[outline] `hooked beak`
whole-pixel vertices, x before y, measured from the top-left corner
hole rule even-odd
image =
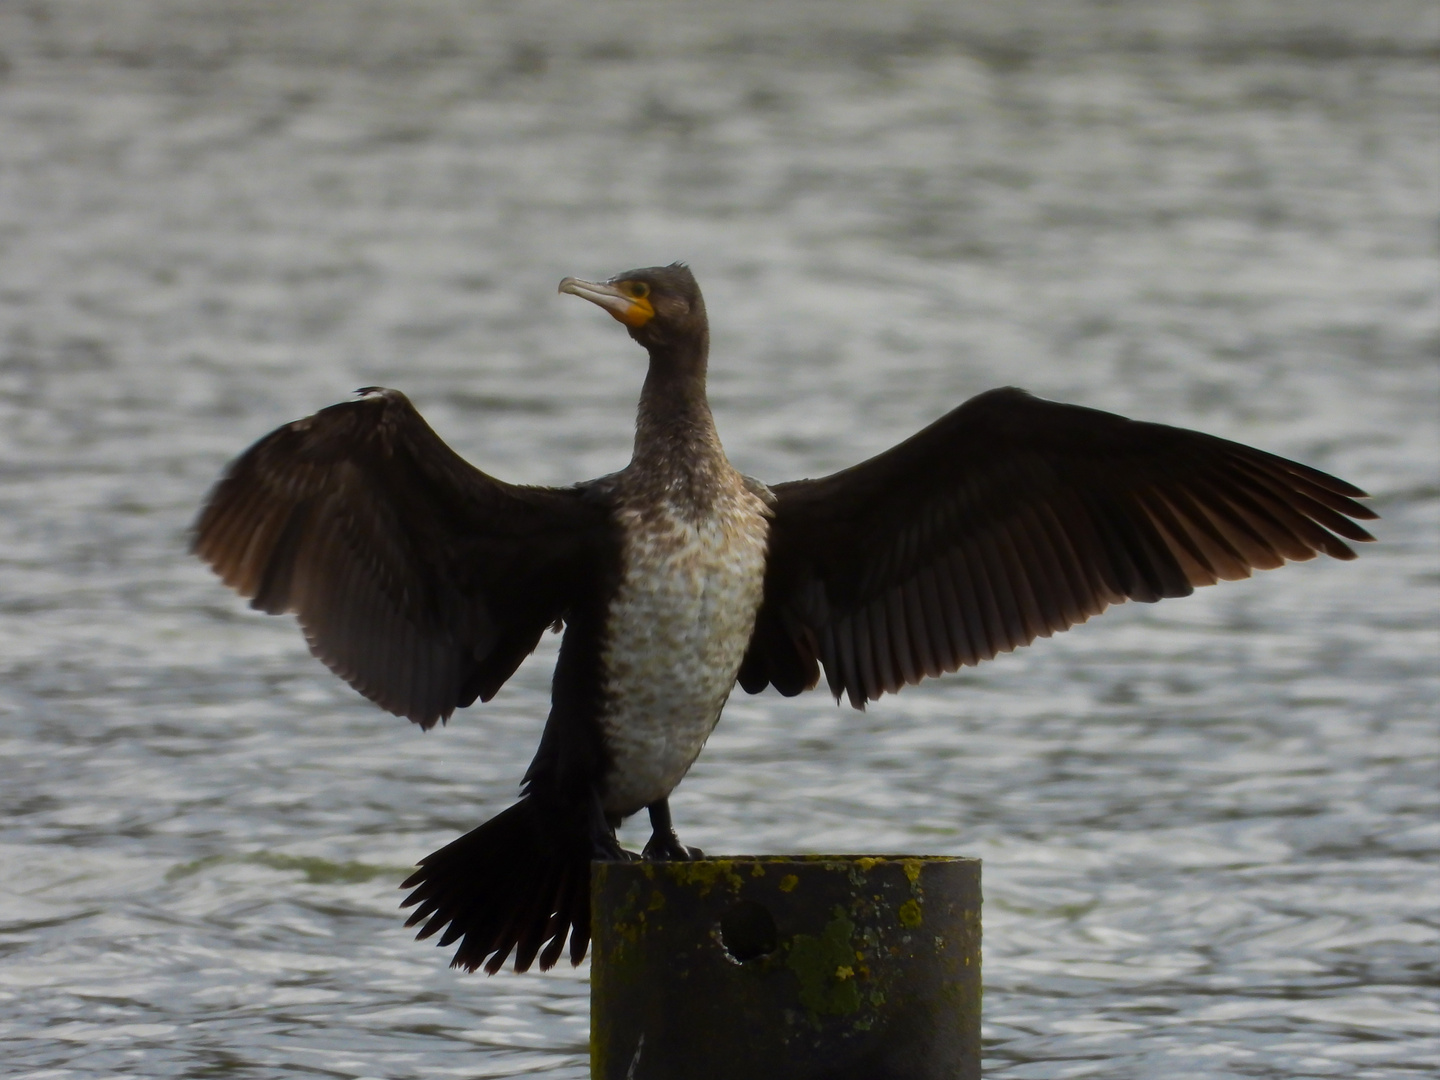
[[[611,282],[595,283],[572,277],[567,277],[560,282],[558,291],[582,297],[608,311],[616,320],[633,329],[643,326],[654,317],[655,312],[649,298],[638,298],[630,295]]]

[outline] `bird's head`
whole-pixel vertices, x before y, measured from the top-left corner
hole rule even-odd
[[[599,283],[568,277],[559,284],[559,291],[583,297],[603,308],[626,327],[635,340],[650,350],[674,348],[689,342],[701,342],[709,332],[704,303],[698,284],[687,266],[678,262],[667,266],[631,270]]]

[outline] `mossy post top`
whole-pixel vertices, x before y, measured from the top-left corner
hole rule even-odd
[[[979,859],[934,856],[810,855],[708,858],[687,862],[599,862],[592,864],[592,1075],[598,1080],[685,1077],[695,1080],[865,1080],[979,1077],[981,892]]]

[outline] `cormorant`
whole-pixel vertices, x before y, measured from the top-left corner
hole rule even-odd
[[[589,860],[626,857],[613,832],[622,819],[647,808],[654,829],[643,858],[684,859],[666,801],[707,740],[734,685],[794,695],[819,683],[857,707],[905,685],[987,659],[1073,625],[1125,600],[1150,602],[1317,554],[1354,559],[1346,542],[1373,539],[1354,519],[1375,519],[1356,487],[1311,468],[1220,438],[997,389],[976,396],[893,449],[835,475],[768,486],[738,473],[725,458],[705,395],[709,329],[702,295],[688,267],[678,264],[629,271],[599,284],[566,277],[559,289],[604,307],[649,354],[631,463],[616,473],[568,488],[512,486],[476,470],[447,447],[400,392],[375,387],[265,436],[229,466],[195,524],[194,550],[258,610],[296,613],[312,652],[366,697],[427,729],[477,699],[491,700],[549,627],[564,627],[547,724],[516,805],[423,860],[404,886],[422,939],[445,928],[440,945],[460,941],[452,966],[496,972],[514,951],[516,970],[554,965],[567,941],[576,964],[589,946]]]

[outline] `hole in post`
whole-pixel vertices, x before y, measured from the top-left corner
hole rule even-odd
[[[721,916],[719,923],[719,938],[728,958],[741,964],[773,953],[778,945],[778,931],[773,917],[765,907],[752,901],[741,901],[733,906]]]

